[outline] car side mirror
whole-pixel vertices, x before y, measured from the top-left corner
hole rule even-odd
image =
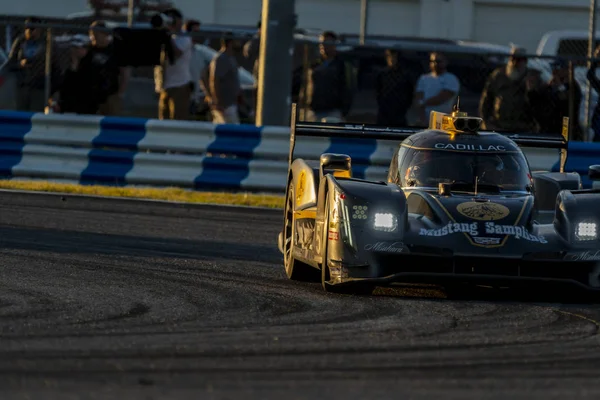
[[[590,180],[595,181],[600,180],[600,165],[592,165],[591,167],[590,165],[588,172],[588,176]]]

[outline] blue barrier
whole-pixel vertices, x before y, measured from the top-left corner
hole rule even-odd
[[[34,113],[23,113],[19,112],[5,111],[0,114],[0,126],[2,130],[2,140],[0,143],[0,174],[5,176],[10,174],[13,167],[19,164],[22,158],[22,150],[25,144],[24,139],[25,135],[31,131],[32,124],[31,120]]]
[[[151,119],[104,117],[0,111],[0,175],[5,178],[25,178],[58,180],[86,184],[170,186],[200,189],[239,189],[251,191],[281,192],[285,189],[289,146],[289,127],[257,127],[249,125],[215,125],[205,122],[183,121],[162,121]],[[297,157],[315,160],[324,152],[346,153],[352,157],[353,175],[359,178],[386,180],[389,163],[399,142],[365,139],[343,140],[339,139],[304,137],[297,140],[295,153]],[[588,165],[600,163],[600,144],[571,143],[567,170],[579,172],[587,188],[592,184],[587,178]],[[533,170],[558,170],[558,150],[540,149],[524,149]]]

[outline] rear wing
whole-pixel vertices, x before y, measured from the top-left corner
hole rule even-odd
[[[368,124],[338,123],[298,122],[298,109],[297,104],[293,102],[291,112],[289,168],[294,160],[294,151],[297,137],[317,137],[357,139],[369,139],[395,141],[401,142],[413,134],[434,128],[399,128]],[[514,133],[496,132],[514,141],[518,146],[522,147],[556,149],[560,149],[560,172],[562,173],[566,164],[570,128],[569,117],[563,117],[563,125],[561,134],[525,133]],[[432,111],[432,121],[434,116]]]

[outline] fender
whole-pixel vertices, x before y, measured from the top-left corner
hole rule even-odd
[[[295,204],[295,210],[301,210],[317,206],[317,193],[318,169],[314,168],[302,159],[296,159],[292,164],[290,170],[291,177],[287,180],[291,179],[294,189],[296,199]]]
[[[590,243],[598,242],[598,238],[588,241],[577,240],[576,233],[580,223],[591,223],[596,224],[596,234],[600,226],[600,192],[596,192],[583,190],[579,191],[562,190],[559,193],[556,200],[554,223],[555,231],[574,247],[585,247],[590,245]]]
[[[369,222],[362,219],[354,219],[353,214],[353,205],[368,206],[370,211],[376,209],[384,211],[388,210],[396,215],[398,219],[397,236],[403,236],[408,227],[408,218],[406,197],[404,193],[397,185],[385,182],[375,182],[357,179],[338,179],[328,173],[322,181],[319,188],[315,229],[316,233],[315,253],[322,257],[322,240],[327,237],[324,233],[329,230],[330,226],[324,226],[325,220],[329,220],[333,224],[331,228],[339,230],[340,240],[342,236],[341,231],[346,231],[345,235],[352,234],[352,238],[345,237],[349,240],[350,249],[357,244],[358,234],[362,235],[364,224]],[[339,240],[340,246],[329,247],[342,259],[343,241]],[[327,193],[333,194],[330,198],[330,205],[331,215],[325,215]],[[340,205],[344,205],[348,208],[340,209]]]

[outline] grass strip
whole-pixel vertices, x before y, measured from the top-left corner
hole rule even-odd
[[[20,190],[42,192],[50,192],[111,197],[147,199],[178,202],[235,205],[274,208],[283,208],[284,196],[262,194],[244,193],[206,192],[196,191],[179,188],[156,188],[118,187],[95,185],[83,185],[43,181],[13,180],[0,180],[0,189]]]

